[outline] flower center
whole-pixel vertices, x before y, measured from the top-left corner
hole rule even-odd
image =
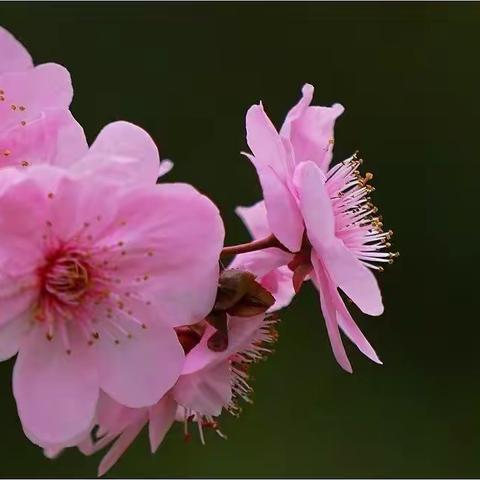
[[[392,263],[399,253],[386,251],[391,247],[389,240],[393,234],[391,230],[383,232],[382,216],[377,215],[379,209],[373,205],[369,195],[376,189],[369,184],[374,175],[368,172],[363,176],[359,173],[359,168],[363,161],[356,152],[352,157],[334,166],[327,174],[326,187],[331,199],[335,218],[335,226],[336,234],[364,265],[373,270],[383,271],[383,267],[379,264]]]
[[[47,265],[44,271],[44,290],[55,299],[63,304],[74,305],[78,305],[89,289],[91,277],[88,264],[81,253],[73,251],[74,252],[65,252],[54,257]]]

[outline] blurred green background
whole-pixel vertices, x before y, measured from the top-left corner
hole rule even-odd
[[[261,99],[278,126],[307,81],[316,85],[316,104],[342,103],[347,110],[337,123],[335,156],[338,161],[360,148],[377,189],[374,197],[402,257],[380,277],[387,312],[379,319],[355,316],[385,363],[382,367],[370,363],[348,344],[355,374],[347,375],[334,363],[314,290],[308,285],[284,314],[277,351],[268,362],[256,366],[255,406],[247,406],[239,420],[225,417],[222,430],[230,436],[228,442],[209,434],[205,448],[196,440],[184,446],[180,427],[173,429],[156,456],[150,456],[145,433],[110,473],[110,477],[480,477],[480,380],[478,296],[476,285],[479,228],[477,203],[478,181],[480,4],[468,3],[1,3],[0,22],[24,42],[37,63],[56,61],[66,66],[72,74],[76,92],[72,110],[92,140],[105,123],[126,118],[146,128],[158,143],[162,156],[176,161],[168,180],[191,182],[220,205],[228,232],[227,243],[246,241],[248,236],[233,208],[258,201],[260,192],[254,169],[238,153],[245,149],[244,116],[247,108]],[[92,477],[100,457],[84,458],[74,449],[51,462],[22,435],[10,388],[11,361],[0,365],[2,383],[0,473],[3,477]]]

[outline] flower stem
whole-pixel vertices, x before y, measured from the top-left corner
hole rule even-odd
[[[242,244],[224,247],[221,253],[222,256],[227,255],[233,255],[250,252],[262,250],[268,248],[274,247],[286,250],[284,246],[280,243],[274,235],[269,235],[267,237]]]

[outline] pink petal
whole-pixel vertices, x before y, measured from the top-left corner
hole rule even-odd
[[[160,160],[158,150],[152,138],[141,128],[133,124],[122,121],[118,121],[105,126],[97,137],[86,156],[74,166],[74,173],[83,173],[90,172],[96,175],[103,175],[121,182],[142,183],[154,185],[160,174]]]
[[[72,438],[66,443],[55,444],[51,444],[44,442],[37,438],[31,432],[27,432],[24,427],[25,432],[29,439],[43,447],[43,453],[47,458],[54,459],[60,455],[64,450],[64,449],[73,445],[77,446],[84,443],[88,439],[91,443],[91,431],[93,427],[93,421],[85,431],[81,432],[77,435]]]
[[[240,206],[235,209],[236,213],[241,219],[254,239],[264,238],[271,234],[268,222],[266,206],[264,201],[261,201],[249,207],[242,207]]]
[[[26,312],[31,308],[39,293],[36,278],[32,275],[10,275],[6,273],[0,277],[0,302],[2,306],[0,310],[0,329],[5,323],[13,321],[14,318]]]
[[[343,113],[344,109],[340,104],[336,104],[331,107],[326,107],[310,106],[314,91],[313,86],[306,84],[302,90],[302,97],[295,107],[293,107],[288,114],[280,132],[283,137],[289,139],[292,145],[294,151],[296,163],[307,161],[313,161],[325,172],[327,171],[332,157],[333,143],[332,145],[335,120]]]
[[[73,95],[73,91],[69,73],[63,66],[53,64],[44,64],[23,72],[1,74],[0,82],[3,93],[4,101],[0,102],[0,131],[11,127],[28,123],[37,119],[40,114],[47,109],[52,108],[68,109]]]
[[[99,398],[96,411],[97,415],[96,423],[100,424],[99,435],[101,435],[105,432],[116,432],[116,434],[120,433],[126,426],[134,421],[138,416],[139,409],[130,408],[117,402],[103,392],[101,392]]]
[[[218,210],[212,202],[189,185],[183,184],[158,184],[149,188],[143,187],[127,192],[123,198],[118,200],[118,223],[126,218],[127,224],[124,229],[116,229],[101,242],[107,245],[124,241],[126,254],[117,262],[119,274],[126,288],[138,288],[137,278],[149,273],[149,281],[141,287],[144,292],[148,290],[156,312],[161,320],[169,323],[174,326],[195,323],[203,319],[210,312],[216,297],[218,282],[220,252],[223,247],[224,229]]]
[[[364,313],[375,316],[383,314],[383,307],[380,289],[373,273],[361,263],[345,245],[340,240],[322,252],[322,260],[333,282],[344,291],[344,292]]]
[[[27,70],[33,68],[33,64],[32,59],[25,47],[10,33],[2,27],[0,27],[0,50],[1,54],[0,59],[0,74],[6,72],[10,72]]]
[[[209,325],[203,335],[200,343],[189,352],[186,357],[184,367],[182,372],[182,376],[191,374],[207,367],[211,367],[220,363],[228,359],[234,354],[248,347],[264,320],[264,314],[246,318],[229,317],[228,321],[229,333],[229,341],[228,348],[222,352],[215,352],[209,349],[207,345],[210,337],[217,331]]]
[[[215,352],[209,349],[207,345],[208,340],[216,331],[214,327],[208,324],[200,342],[186,355],[184,366],[182,371],[182,375],[187,375],[219,362],[220,362],[230,355],[230,350],[223,352]]]
[[[336,242],[335,231],[335,220],[331,202],[325,184],[325,176],[318,166],[312,162],[303,162],[296,167],[294,178],[294,183],[297,189],[300,208],[304,219],[308,237],[313,247],[319,251],[329,247],[331,244]]]
[[[88,151],[88,147],[83,130],[67,109],[48,109],[25,125],[18,124],[0,133],[0,152],[8,151],[9,155],[3,160],[3,166],[14,166],[25,169],[32,165],[44,163],[67,167],[79,159]]]
[[[13,169],[7,169],[0,174],[1,179],[8,179],[7,185],[1,185],[5,188],[0,188],[0,260],[2,277],[0,282],[9,281],[8,275],[12,275],[18,277],[23,274],[31,274],[43,256],[43,246],[42,233],[45,228],[47,194],[39,186],[34,176],[27,176]],[[24,221],[28,211],[28,222]]]
[[[9,359],[17,353],[23,340],[27,337],[31,326],[30,322],[32,317],[28,314],[23,313],[5,323],[0,326],[0,362]]]
[[[147,419],[146,414],[131,425],[120,435],[108,452],[103,458],[98,469],[98,476],[102,476],[116,464],[119,459],[128,448],[142,430],[146,423]]]
[[[263,168],[268,167],[274,171],[282,181],[286,180],[287,174],[289,170],[288,160],[284,146],[280,137],[274,126],[266,114],[261,104],[259,105],[253,105],[247,112],[246,119],[247,141],[248,145],[254,156]]]
[[[270,230],[281,243],[288,249],[293,252],[298,251],[301,246],[304,229],[303,221],[295,198],[292,194],[286,183],[281,180],[278,175],[271,167],[263,165],[256,157],[247,156],[255,167],[262,187],[269,225]]]
[[[265,287],[269,291],[270,291],[275,298],[275,304],[267,311],[270,312],[277,311],[289,305],[295,295],[295,291],[293,285],[293,272],[288,267],[284,266],[277,269],[262,277],[260,280],[261,285]]]
[[[312,278],[320,294],[321,306],[322,311],[326,324],[327,330],[334,355],[340,366],[347,372],[352,373],[352,368],[345,351],[336,319],[336,311],[331,292],[331,288],[335,288],[331,284],[325,273],[324,268],[318,260],[315,255],[312,255],[312,263],[314,267],[314,272]]]
[[[348,337],[358,348],[362,353],[376,363],[382,364],[375,351],[361,331],[353,319],[335,287],[332,291],[337,311],[337,320],[339,325],[342,330]]]
[[[277,248],[268,248],[260,251],[246,253],[237,255],[229,266],[229,268],[234,268],[253,273],[258,279],[281,267],[288,264],[292,260],[293,255]]]
[[[45,125],[44,130],[46,136],[55,134],[56,141],[51,140],[48,144],[55,146],[55,150],[50,154],[51,164],[63,167],[74,165],[79,160],[88,152],[88,146],[83,129],[68,110],[58,110],[45,110]]]
[[[96,349],[101,388],[116,401],[126,406],[133,408],[146,407],[154,404],[175,384],[182,370],[184,359],[184,354],[173,328],[158,322],[150,322],[146,329],[130,327],[131,338],[122,339],[119,344],[115,344],[113,340],[100,331],[100,340]]]
[[[119,189],[117,184],[101,177],[90,176],[80,177],[74,177],[64,170],[57,169],[47,166],[39,166],[30,170],[30,177],[41,172],[52,177],[56,172],[58,175],[56,183],[49,186],[46,179],[40,177],[36,180],[43,190],[42,196],[48,200],[48,204],[44,209],[55,235],[63,239],[69,239],[76,236],[84,227],[85,223],[88,224],[88,234],[93,242],[112,229],[112,223],[115,222],[118,209],[118,203],[122,197],[131,193],[127,188]],[[120,230],[118,221],[113,226],[117,232]],[[45,225],[41,229],[45,232]]]
[[[168,159],[164,159],[160,161],[159,177],[160,177],[164,176],[172,170],[174,165],[172,161]]]
[[[112,442],[119,434],[118,432],[114,434],[109,433],[104,435],[101,439],[94,442],[91,437],[90,433],[85,437],[79,441],[76,445],[78,449],[83,455],[88,456],[92,455],[96,453],[104,448]]]
[[[10,176],[10,184],[0,191],[0,262],[5,279],[8,283],[9,276],[31,275],[43,262],[45,241],[44,236],[48,236],[52,230],[56,236],[62,239],[68,239],[79,232],[87,222],[92,239],[105,230],[105,222],[109,219],[114,220],[117,209],[118,195],[128,195],[129,191],[120,189],[113,183],[106,183],[101,179],[86,178],[82,180],[71,178],[64,170],[45,165],[40,165],[29,168],[28,174],[17,172],[15,177]],[[23,221],[28,211],[29,222]],[[19,286],[24,287],[32,286],[27,283]],[[119,221],[115,229],[119,231]]]
[[[249,318],[233,317],[229,317],[228,323],[229,331],[229,347],[226,353],[230,350],[230,354],[242,351],[251,345],[251,343],[265,319],[265,314],[261,314]]]
[[[333,155],[334,127],[335,120],[343,113],[344,109],[342,105],[336,104],[331,107],[310,107],[305,113],[303,117],[296,122],[291,136],[291,140],[297,161],[308,160],[312,160],[325,172],[327,172]]]
[[[294,122],[298,120],[307,110],[310,106],[311,102],[313,98],[314,91],[314,87],[310,84],[305,84],[302,88],[302,96],[295,106],[292,107],[288,113],[282,126],[280,131],[280,135],[285,138],[290,138],[294,126]]]
[[[104,392],[100,392],[99,400],[97,404],[95,424],[99,425],[96,436],[97,440],[93,442],[90,432],[76,444],[83,455],[91,455],[103,449],[117,437],[127,428],[141,417],[146,415],[148,409],[132,409],[120,404],[112,399]]]
[[[155,405],[149,408],[149,436],[151,452],[155,453],[175,420],[175,416],[177,409],[177,404],[171,394],[167,394]]]
[[[58,458],[58,456],[62,453],[64,449],[60,447],[46,447],[48,448],[44,448],[43,452],[44,454],[47,458],[52,460]]]
[[[73,331],[71,337],[71,355],[67,354],[59,335],[55,336],[52,341],[48,341],[45,337],[43,328],[35,328],[20,349],[13,373],[13,389],[20,418],[26,434],[33,442],[41,444],[63,444],[68,447],[70,441],[74,442],[76,436],[91,427],[99,391],[97,374],[92,353],[86,343],[78,340],[81,336],[81,332]]]
[[[216,416],[220,415],[224,406],[228,405],[232,397],[231,381],[230,362],[226,360],[210,367],[188,375],[182,375],[175,386],[173,392],[176,402],[186,408],[204,415]]]

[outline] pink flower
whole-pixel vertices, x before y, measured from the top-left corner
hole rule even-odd
[[[242,270],[253,273],[257,277],[257,281],[275,297],[275,304],[271,307],[270,311],[276,311],[287,306],[291,301],[295,294],[292,281],[293,274],[287,265],[292,259],[291,254],[276,248],[267,248],[263,250],[237,255],[229,267]],[[253,238],[255,240],[267,237],[272,233],[269,229],[265,206],[265,203],[262,201],[250,207],[237,207],[236,212],[244,222]]]
[[[248,144],[254,154],[248,156],[256,168],[263,190],[269,230],[291,253],[289,266],[293,271],[293,282],[297,291],[304,279],[311,278],[320,293],[321,304],[334,354],[340,365],[347,371],[352,372],[340,335],[341,329],[365,355],[377,363],[382,363],[351,317],[338,291],[339,287],[365,314],[380,315],[383,311],[381,296],[376,280],[371,270],[379,270],[378,262],[391,262],[395,255],[385,252],[392,232],[383,232],[381,223],[376,215],[377,209],[370,203],[369,194],[374,189],[367,184],[372,174],[361,177],[358,170],[361,161],[354,156],[328,170],[332,153],[334,120],[343,112],[343,107],[336,105],[330,108],[310,106],[314,87],[305,84],[302,99],[289,113],[279,134],[267,116],[261,104],[252,106],[247,113],[246,123]],[[278,267],[278,262],[272,261],[272,270]],[[265,264],[263,271],[269,271]]]
[[[30,56],[23,46],[8,32],[0,26],[0,167],[11,166],[22,168],[39,163],[71,163],[73,159],[85,153],[88,148],[83,131],[68,110],[73,95],[73,91],[69,72],[63,67],[52,62],[34,67]]]
[[[146,133],[134,125],[118,122],[105,127],[87,154],[68,169],[45,165],[32,166],[27,170],[4,169],[0,178],[0,359],[4,360],[18,353],[13,376],[13,389],[24,431],[33,442],[46,447],[74,445],[91,429],[100,392],[104,392],[121,404],[134,408],[153,405],[174,385],[183,367],[184,353],[172,327],[197,322],[208,314],[214,302],[218,283],[218,261],[223,242],[223,226],[217,209],[208,199],[186,184],[154,184],[159,172],[158,150]]]
[[[237,404],[239,399],[250,402],[251,388],[248,384],[248,369],[251,363],[262,359],[270,350],[268,345],[275,341],[276,335],[274,328],[275,320],[260,315],[252,318],[230,317],[228,321],[229,337],[229,346],[225,352],[215,352],[210,350],[207,345],[209,338],[216,332],[212,326],[204,324],[178,330],[179,338],[187,353],[182,374],[173,388],[154,407],[134,409],[120,405],[107,396],[103,394],[98,405],[95,423],[99,426],[96,436],[98,440],[93,443],[89,435],[80,441],[78,446],[84,454],[89,455],[102,449],[116,439],[99,465],[99,475],[105,474],[120,458],[147,423],[152,454],[157,450],[175,420],[183,422],[186,439],[189,439],[188,427],[191,422],[196,423],[202,443],[204,443],[204,428],[214,429],[220,436],[225,437],[218,429],[218,423],[216,419],[224,409],[236,415],[240,410]],[[45,451],[50,458],[59,454],[60,448]]]

